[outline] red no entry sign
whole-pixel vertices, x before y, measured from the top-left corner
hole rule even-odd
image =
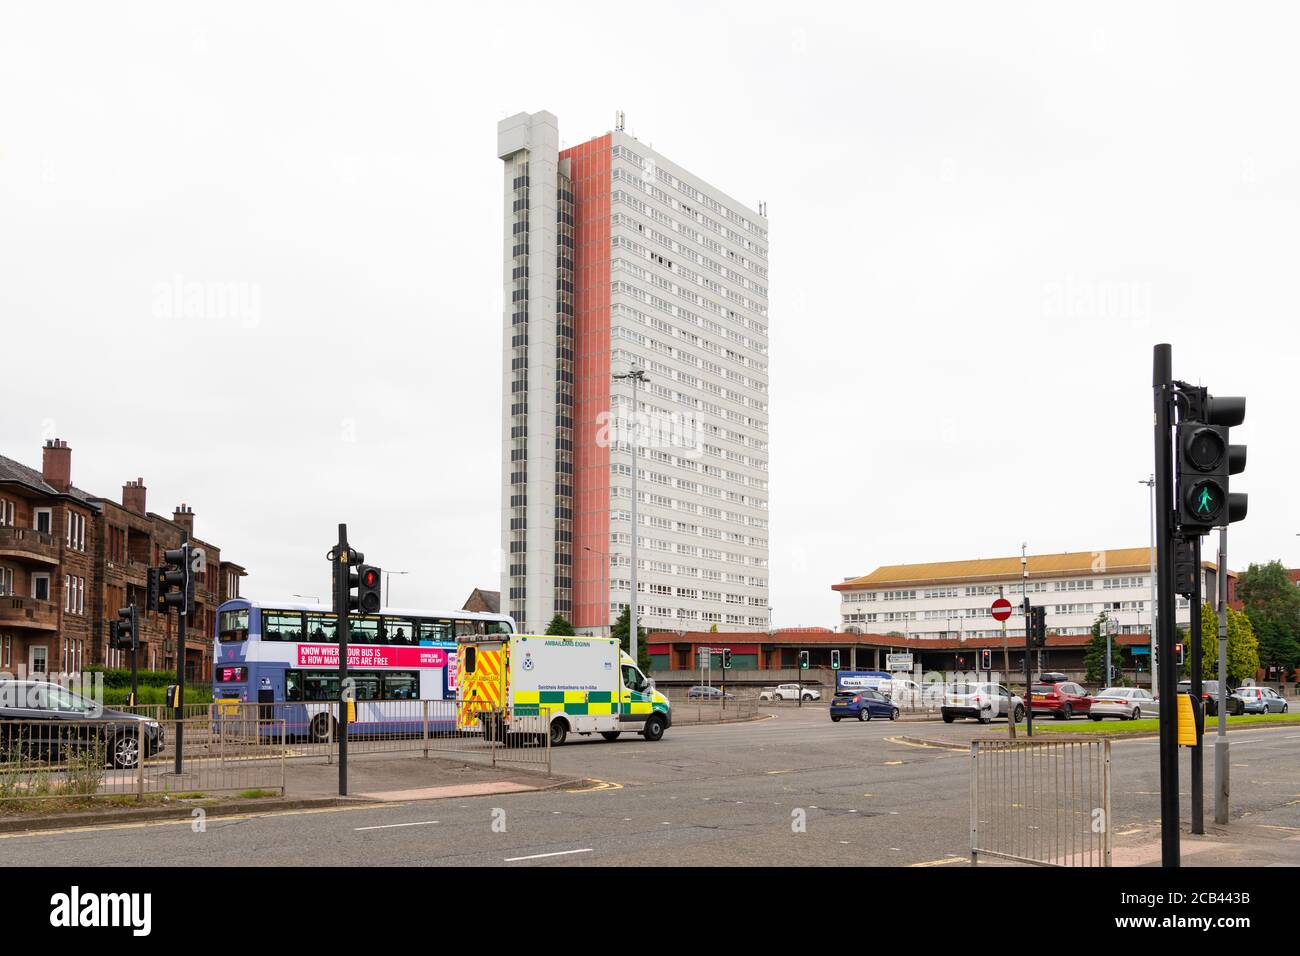
[[[1012,615],[1012,606],[1010,602],[1004,598],[999,598],[992,603],[991,608],[991,617],[1000,622],[1005,621]]]

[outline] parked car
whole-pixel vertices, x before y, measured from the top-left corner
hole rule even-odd
[[[0,753],[0,759],[12,759],[22,756],[55,763],[71,752],[103,746],[106,764],[123,769],[135,767],[138,763],[141,724],[146,758],[160,751],[164,745],[164,731],[159,722],[142,716],[104,708],[96,702],[50,682],[9,680],[0,682]]]
[[[1219,693],[1219,682],[1215,680],[1202,680],[1202,702],[1205,716],[1217,716]],[[1228,715],[1238,715],[1245,712],[1244,699],[1238,698],[1233,690],[1229,688],[1226,702]],[[1191,680],[1183,680],[1178,683],[1177,688],[1179,693],[1189,693],[1191,688]]]
[[[1025,705],[1022,698],[1010,692],[1005,686],[991,683],[957,683],[945,688],[941,710],[941,715],[945,723],[952,723],[958,718],[974,718],[985,724],[990,723],[994,717],[1005,717],[1012,713],[1015,722],[1020,723],[1025,717]]]
[[[1288,702],[1273,689],[1264,687],[1251,686],[1238,688],[1229,700],[1237,699],[1242,702],[1242,713],[1288,713]]]
[[[705,685],[697,685],[689,688],[687,694],[687,700],[703,700],[718,701],[724,699],[724,693],[721,688]],[[725,700],[735,700],[735,695],[729,692],[725,692]]]
[[[771,696],[766,698],[760,693],[760,699],[766,699],[778,701],[793,700],[799,700],[802,692],[802,701],[809,701],[820,700],[820,692],[810,687],[801,687],[796,683],[788,683],[779,685],[771,690]]]
[[[1049,713],[1056,719],[1067,720],[1074,716],[1088,714],[1091,707],[1091,699],[1085,690],[1076,683],[1067,680],[1055,683],[1039,682],[1031,685],[1030,694],[1031,698],[1030,705],[1034,714]]]
[[[875,717],[881,717],[896,721],[899,715],[899,708],[877,690],[863,688],[837,691],[831,701],[829,711],[832,722],[837,722],[846,717],[853,717],[860,721],[868,721]]]
[[[1088,714],[1092,720],[1099,721],[1106,717],[1113,717],[1123,720],[1139,719],[1145,716],[1156,716],[1158,712],[1158,703],[1149,691],[1141,688],[1121,687],[1109,687],[1093,695]]]

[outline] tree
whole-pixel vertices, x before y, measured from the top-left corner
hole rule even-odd
[[[575,632],[573,626],[562,614],[556,613],[551,620],[545,632],[546,635],[561,636],[574,636]]]
[[[625,607],[611,629],[611,636],[618,639],[621,647],[625,653],[630,653],[629,645],[630,641],[630,607]],[[648,674],[650,669],[650,660],[646,638],[646,629],[642,626],[637,629],[638,637],[638,646],[637,663],[643,673]]]
[[[1085,682],[1109,687],[1115,680],[1114,676],[1105,674],[1105,663],[1107,639],[1105,632],[1105,624],[1109,617],[1103,611],[1094,622],[1091,629],[1091,637],[1085,648],[1084,662],[1086,671]],[[1126,648],[1120,645],[1111,638],[1111,656],[1112,666],[1122,674],[1125,664]]]
[[[1300,663],[1300,588],[1291,582],[1289,573],[1281,562],[1276,560],[1263,565],[1253,563],[1238,577],[1235,590],[1236,598],[1241,601],[1258,643],[1258,656],[1261,664],[1276,665],[1285,672]]]
[[[1227,618],[1227,656],[1226,671],[1230,684],[1237,684],[1247,678],[1254,678],[1259,666],[1259,644],[1247,615],[1229,608]],[[1202,605],[1202,679],[1218,679],[1218,617],[1212,605],[1207,602]]]

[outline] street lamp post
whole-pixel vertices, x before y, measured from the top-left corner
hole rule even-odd
[[[630,655],[634,662],[638,660],[638,594],[637,590],[638,542],[637,505],[637,436],[630,428],[631,460],[631,520],[632,526],[631,545],[630,592],[629,617],[629,641]],[[639,417],[637,393],[639,385],[647,380],[644,370],[634,367],[627,372],[614,374],[614,380],[630,380],[632,387],[632,421],[639,426]]]
[[[1155,532],[1155,479],[1153,474],[1146,480],[1141,480],[1137,483],[1148,485],[1150,497],[1150,564],[1151,586],[1151,610],[1149,640],[1151,686],[1153,697],[1158,695],[1158,667],[1156,633],[1157,598],[1156,559]]]
[[[392,571],[386,570],[384,573],[386,577],[384,592],[384,607],[389,607],[389,598],[391,590],[391,576],[395,574],[398,575],[405,575],[409,573],[408,571]]]

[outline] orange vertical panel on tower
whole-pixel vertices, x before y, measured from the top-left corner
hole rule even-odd
[[[574,241],[574,408],[573,625],[586,628],[603,626],[608,620],[608,593],[604,586],[607,579],[609,540],[609,447],[602,434],[610,408],[610,157],[611,138],[608,134],[563,151],[559,157],[570,160],[575,206]]]

